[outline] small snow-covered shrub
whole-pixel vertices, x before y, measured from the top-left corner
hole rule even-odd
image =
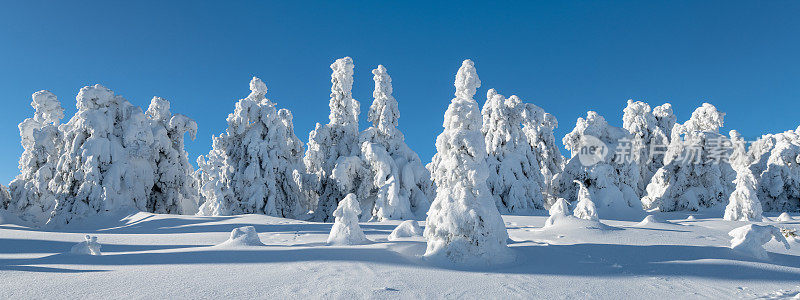
[[[402,238],[420,236],[423,234],[423,231],[416,220],[406,220],[397,226],[388,237],[388,241],[393,241]]]
[[[436,144],[437,153],[433,157],[430,169],[437,186],[437,195],[429,210],[424,235],[427,241],[427,249],[424,257],[435,262],[463,265],[485,265],[509,262],[514,256],[507,246],[508,233],[485,181],[489,175],[486,163],[487,156],[484,136],[481,132],[481,116],[477,102],[473,99],[480,82],[472,61],[466,59],[457,73],[455,81],[456,93],[445,114],[443,126],[445,130],[437,137]]]
[[[793,220],[793,219],[787,212],[783,212],[778,216],[776,220],[779,222],[789,222]]]
[[[637,226],[646,226],[652,224],[670,224],[670,222],[661,219],[653,215],[647,215],[641,222],[636,225]]]
[[[573,215],[578,218],[593,221],[598,221],[599,219],[594,202],[592,200],[590,194],[588,190],[582,182],[576,180],[575,183],[579,185],[578,195],[577,199],[577,203],[573,212]]]
[[[331,229],[327,242],[330,245],[356,245],[368,243],[369,241],[363,232],[358,223],[361,212],[360,206],[355,195],[351,193],[346,196],[343,200],[339,201],[337,209],[334,212],[335,221]]]
[[[735,221],[760,221],[763,219],[762,212],[762,206],[755,192],[755,181],[749,168],[742,167],[737,169],[737,177],[735,182],[736,188],[730,196],[728,205],[726,207],[724,215],[724,220]]]
[[[85,240],[73,246],[70,251],[71,254],[84,255],[92,255],[97,256],[102,254],[100,250],[101,246],[97,241],[97,236],[92,236],[86,235]]]
[[[790,245],[777,227],[770,225],[763,225],[750,224],[733,229],[728,235],[732,237],[731,244],[731,249],[738,252],[755,258],[764,260],[768,259],[767,251],[762,246],[773,239],[784,244],[785,248],[789,249]]]
[[[564,198],[558,198],[554,204],[550,206],[549,212],[549,216],[545,223],[544,227],[549,227],[555,224],[558,220],[560,218],[571,216],[570,211],[568,204]]]
[[[254,226],[244,226],[233,229],[228,240],[221,244],[221,246],[262,246],[264,245],[261,241],[256,230]]]

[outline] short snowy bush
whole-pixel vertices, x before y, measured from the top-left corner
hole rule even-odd
[[[416,220],[406,220],[397,226],[388,237],[388,241],[393,241],[402,238],[421,236],[423,233],[423,231]]]
[[[223,246],[262,246],[264,245],[261,241],[256,230],[254,226],[242,226],[244,227],[239,227],[232,230],[229,239],[220,245]]]
[[[102,255],[101,250],[100,252],[101,246],[97,241],[97,237],[93,236],[85,235],[85,241],[76,244],[71,248],[70,253],[80,255],[92,255],[97,256]]]
[[[335,221],[331,229],[327,242],[330,245],[356,245],[368,243],[369,241],[363,232],[358,223],[361,212],[360,206],[354,194],[348,194],[343,200],[339,201],[337,209],[334,212]]]
[[[767,251],[762,246],[773,239],[784,244],[785,248],[789,249],[790,245],[777,227],[770,225],[762,225],[750,224],[731,230],[728,235],[732,237],[731,244],[731,249],[745,255],[764,260],[768,259]]]

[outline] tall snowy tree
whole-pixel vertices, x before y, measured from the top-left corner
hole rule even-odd
[[[352,98],[353,73],[354,65],[350,56],[336,60],[331,66],[332,71],[331,80],[332,84],[329,105],[330,109],[329,123],[324,125],[317,123],[315,129],[310,133],[306,152],[303,159],[307,172],[314,175],[314,180],[304,180],[304,189],[312,199],[316,199],[314,219],[327,222],[333,220],[333,213],[344,196],[353,192],[359,201],[370,201],[368,196],[373,178],[369,178],[369,172],[359,157],[361,148],[358,139],[358,117],[360,110],[360,103]],[[362,211],[371,211],[373,205],[361,202]]]
[[[150,122],[154,139],[153,149],[155,157],[155,182],[147,206],[147,211],[159,213],[197,214],[198,200],[199,196],[192,176],[194,169],[188,161],[188,154],[184,149],[184,136],[188,133],[191,139],[195,139],[197,131],[197,123],[183,114],[171,114],[170,109],[170,103],[165,99],[158,97],[154,97],[145,113]]]
[[[554,194],[553,185],[553,181],[556,175],[563,171],[564,165],[564,158],[559,149],[553,133],[558,126],[558,122],[555,116],[545,112],[543,109],[533,104],[526,103],[523,117],[523,126],[522,130],[539,164],[539,169],[542,174],[544,184],[541,186],[542,190],[550,199],[544,199],[551,204],[557,199],[551,196]]]
[[[800,211],[800,126],[795,130],[791,130],[781,133],[764,135],[752,144],[746,156],[745,162],[749,167],[756,179],[756,191],[758,199],[762,202],[764,211]]]
[[[711,104],[705,103],[700,107],[696,109],[689,120],[683,124],[677,124],[673,128],[669,146],[665,154],[664,165],[654,175],[646,190],[646,195],[641,199],[644,209],[653,209],[657,208],[662,211],[689,210],[697,210],[726,203],[731,193],[734,189],[733,181],[736,175],[729,161],[732,150],[730,139],[719,133],[719,128],[723,126],[724,113],[720,112]]]
[[[646,103],[639,101],[628,100],[627,106],[624,110],[623,121],[623,127],[631,133],[632,137],[632,145],[636,145],[634,149],[636,161],[639,166],[640,172],[636,191],[639,196],[644,195],[646,187],[657,170],[663,166],[663,155],[669,142],[669,138],[666,133],[666,129],[660,126],[671,126],[669,123],[669,113],[671,113],[671,106],[662,105],[659,110],[660,120],[651,112],[650,106]]]
[[[50,184],[55,187],[58,201],[48,224],[57,226],[69,223],[75,220],[98,214],[131,211],[147,211],[147,203],[155,181],[155,166],[152,153],[153,137],[150,125],[141,108],[131,105],[127,100],[99,84],[82,88],[77,97],[77,112],[69,122],[59,127],[63,134],[64,150],[59,159],[54,178]]]
[[[426,258],[436,261],[449,262],[464,265],[483,265],[510,261],[513,257],[506,245],[508,235],[503,222],[486,184],[489,174],[486,163],[487,156],[485,141],[481,131],[481,115],[477,102],[472,98],[481,84],[472,61],[466,59],[456,75],[455,84],[456,89],[455,96],[444,115],[444,131],[437,137],[436,146],[437,152],[433,158],[432,164],[433,176],[437,185],[437,195],[428,213],[427,224],[424,232],[427,242]]]
[[[605,217],[626,217],[641,213],[641,204],[635,189],[638,185],[639,167],[633,156],[632,139],[630,133],[625,129],[609,125],[605,119],[594,111],[589,111],[586,118],[578,118],[575,128],[563,138],[563,144],[571,153],[571,157],[566,164],[564,171],[556,176],[554,188],[556,195],[572,202],[577,201],[578,187],[573,181],[580,181],[589,192],[599,213]],[[603,146],[605,155],[597,157],[597,161],[582,161],[580,153],[586,146],[594,145]]]
[[[392,95],[392,88],[391,79],[384,66],[380,65],[373,71],[375,86],[373,94],[374,100],[369,110],[368,119],[373,125],[361,133],[361,149],[364,163],[371,172],[373,180],[372,184],[375,195],[374,206],[372,210],[372,217],[380,221],[388,219],[410,219],[423,214],[428,210],[435,191],[428,171],[424,166],[416,153],[410,149],[404,141],[404,136],[397,127],[399,116],[398,103]]]
[[[208,156],[197,159],[200,170],[197,175],[204,201],[198,213],[202,215],[225,215],[249,213],[256,213],[282,217],[295,218],[307,212],[308,203],[300,189],[300,183],[303,167],[301,160],[303,151],[302,143],[294,134],[291,113],[285,109],[278,110],[273,102],[266,98],[267,87],[263,81],[254,77],[250,83],[251,94],[236,103],[234,112],[228,115],[226,132],[214,138],[212,148]]]
[[[492,88],[487,92],[487,100],[482,110],[482,127],[481,131],[485,138],[486,150],[488,154],[487,162],[490,174],[487,180],[487,184],[498,208],[501,212],[508,213],[528,212],[532,210],[544,208],[544,199],[542,191],[545,184],[538,160],[521,127],[527,113],[525,104],[515,95],[507,99]]]
[[[10,198],[14,199],[14,203],[6,206],[18,214],[21,219],[40,225],[45,223],[50,217],[56,202],[55,196],[48,186],[54,175],[59,153],[62,147],[61,134],[58,128],[60,120],[64,117],[64,111],[55,95],[45,90],[33,93],[31,105],[35,110],[34,116],[23,121],[19,126],[21,141],[24,150],[19,160],[20,173],[10,184]]]

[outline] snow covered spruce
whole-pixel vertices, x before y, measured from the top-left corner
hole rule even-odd
[[[58,226],[100,214],[111,214],[144,211],[159,213],[192,214],[197,210],[197,194],[191,175],[193,171],[183,147],[185,132],[194,137],[197,125],[190,119],[180,114],[172,115],[169,111],[169,101],[155,97],[146,113],[101,85],[83,87],[76,98],[78,111],[66,124],[58,125],[64,113],[57,98],[47,90],[33,94],[32,106],[35,110],[34,117],[24,120],[19,127],[24,151],[20,161],[20,173],[10,185],[11,202],[4,204],[6,209],[15,213],[23,220],[35,226]]]
[[[337,208],[333,213],[335,220],[327,241],[328,245],[356,245],[365,244],[370,242],[358,224],[359,216],[362,212],[355,195],[351,193],[346,196],[343,200],[339,201]]]
[[[226,215],[250,213],[257,213],[289,218],[296,218],[308,211],[310,205],[300,188],[303,170],[302,160],[303,144],[294,134],[291,112],[285,109],[278,110],[275,103],[266,98],[267,87],[263,81],[254,77],[250,83],[251,93],[245,98],[236,103],[235,110],[227,118],[228,127],[225,133],[213,138],[212,149],[207,156],[198,158],[199,169],[196,175],[204,201],[198,213],[202,215]]]
[[[486,163],[487,156],[484,138],[481,132],[481,116],[477,102],[472,98],[481,84],[472,61],[465,60],[457,73],[455,80],[456,93],[445,114],[443,126],[445,130],[437,137],[436,144],[437,151],[432,162],[433,177],[437,185],[437,194],[429,210],[424,235],[427,240],[427,248],[424,258],[439,263],[466,265],[487,265],[510,262],[514,259],[514,255],[507,246],[508,234],[486,184],[486,180],[489,175]]]

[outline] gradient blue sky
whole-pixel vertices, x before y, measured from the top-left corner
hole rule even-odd
[[[373,81],[370,70],[383,63],[393,78],[395,96],[400,104],[400,125],[410,146],[427,162],[434,153],[434,138],[440,133],[443,114],[453,94],[453,77],[463,58],[473,59],[483,84],[476,97],[483,104],[487,88],[495,88],[507,96],[516,94],[554,114],[561,123],[556,136],[559,141],[588,110],[595,110],[619,127],[626,99],[644,100],[653,106],[671,101],[681,123],[703,102],[711,102],[727,114],[724,130],[737,129],[750,140],[764,133],[795,129],[800,123],[800,1],[575,1],[553,2],[528,1],[495,3],[404,1],[309,2],[189,1],[7,1],[0,3],[0,93],[4,109],[0,110],[0,182],[6,185],[18,172],[16,163],[21,152],[17,124],[31,115],[30,94],[45,88],[55,93],[67,110],[67,119],[75,112],[75,95],[82,86],[101,83],[145,109],[153,95],[170,99],[173,112],[192,116],[200,126],[197,140],[186,143],[191,160],[210,149],[211,135],[225,131],[225,119],[237,100],[246,96],[251,75],[261,77],[269,87],[268,97],[294,113],[296,133],[304,142],[316,122],[327,122],[331,61],[349,55],[356,63],[354,96],[362,105],[362,130],[372,98]]]

